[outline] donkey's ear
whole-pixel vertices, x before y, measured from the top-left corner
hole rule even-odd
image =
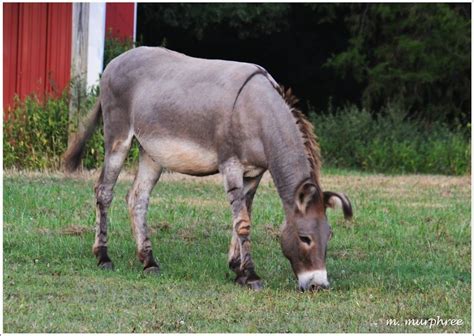
[[[301,213],[305,214],[307,209],[307,207],[317,191],[317,188],[313,183],[307,182],[298,187],[295,197],[295,202],[298,209]]]
[[[335,192],[327,191],[323,193],[324,195],[324,203],[326,208],[329,207],[334,209],[338,207],[341,207],[343,211],[345,219],[351,219],[353,214],[352,207],[350,202],[347,196],[343,193],[337,193]]]

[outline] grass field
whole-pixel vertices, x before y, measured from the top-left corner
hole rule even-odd
[[[341,212],[327,212],[335,234],[328,248],[327,267],[332,286],[330,290],[316,293],[300,293],[288,262],[281,253],[278,240],[279,227],[283,220],[283,212],[273,184],[268,180],[262,183],[255,198],[253,220],[253,254],[258,273],[265,281],[265,290],[256,293],[232,284],[233,274],[227,269],[227,252],[231,229],[231,216],[221,184],[217,178],[187,179],[165,176],[154,190],[150,206],[149,218],[155,255],[159,258],[162,270],[160,277],[144,277],[136,257],[124,198],[131,181],[126,176],[118,183],[110,213],[109,250],[116,269],[112,273],[98,270],[91,252],[94,234],[94,217],[93,179],[85,177],[69,179],[59,175],[4,173],[4,332],[342,332],[471,332],[471,280],[470,177],[418,176],[382,176],[343,171],[325,171],[322,179],[324,190],[345,191],[354,203],[355,219],[345,223]],[[462,326],[407,326],[404,319],[435,319],[462,319]],[[387,319],[396,319],[400,326],[387,325]]]

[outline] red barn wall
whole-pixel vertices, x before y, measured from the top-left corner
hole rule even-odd
[[[16,79],[17,75],[18,57],[18,42],[19,10],[20,4],[4,4],[3,7],[3,101],[4,109],[13,102],[13,97],[17,89],[17,83]]]
[[[4,38],[3,53],[4,77],[3,99],[4,117],[6,117],[8,108],[12,106],[14,96],[17,95],[22,99],[27,95],[34,93],[41,98],[46,94],[60,94],[67,86],[70,78],[72,19],[72,3],[3,3],[4,14],[3,29]]]
[[[135,21],[135,3],[106,3],[106,32],[107,36],[110,34],[115,37],[123,39],[129,38],[132,39],[134,38]]]

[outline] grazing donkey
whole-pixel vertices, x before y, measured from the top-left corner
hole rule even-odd
[[[101,268],[113,268],[107,252],[107,212],[113,197],[113,189],[134,137],[140,144],[139,166],[133,185],[127,196],[132,229],[137,245],[137,255],[147,273],[159,273],[159,266],[152,253],[152,247],[146,222],[146,215],[150,193],[160,177],[163,168],[190,175],[200,176],[221,173],[233,216],[233,230],[229,253],[229,267],[237,274],[235,282],[259,290],[263,285],[255,270],[250,251],[250,230],[252,201],[264,171],[270,171],[283,205],[286,217],[281,234],[281,245],[284,255],[289,259],[302,291],[329,287],[325,264],[327,244],[332,234],[325,212],[327,207],[342,206],[346,219],[352,216],[351,204],[345,194],[322,191],[319,180],[320,156],[312,126],[294,106],[296,100],[289,89],[286,93],[262,67],[252,64],[219,60],[198,59],[162,48],[141,47],[129,51],[114,59],[106,68],[100,82],[100,96],[95,107],[86,120],[84,128],[64,155],[65,168],[70,171],[78,168],[85,144],[102,114],[104,126],[105,146],[105,160],[103,170],[95,186],[97,228],[93,251]]]

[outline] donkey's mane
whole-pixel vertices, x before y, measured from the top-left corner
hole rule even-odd
[[[315,134],[313,125],[305,116],[297,106],[299,99],[293,95],[291,88],[286,89],[280,85],[278,91],[290,109],[302,136],[303,141],[305,148],[305,152],[311,167],[312,177],[319,187],[319,180],[321,164],[321,160],[320,147]]]
[[[235,98],[232,111],[235,108],[237,100],[245,85],[255,76],[260,74],[265,76],[276,90],[282,97],[289,108],[293,116],[300,131],[305,149],[306,155],[310,164],[311,172],[311,178],[313,179],[317,186],[319,186],[319,181],[321,162],[320,148],[314,131],[314,127],[297,106],[299,99],[293,95],[291,88],[285,89],[284,85],[279,85],[265,69],[256,64],[257,70],[250,74],[240,88]]]

